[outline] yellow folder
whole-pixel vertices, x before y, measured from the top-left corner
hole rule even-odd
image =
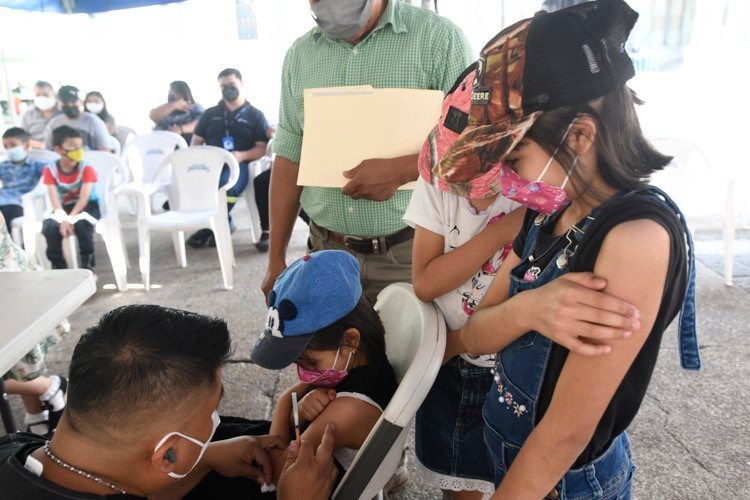
[[[363,160],[374,158],[390,158],[419,153],[428,134],[440,118],[443,93],[437,90],[401,89],[377,89],[369,86],[304,89],[304,132],[298,181],[299,186],[342,187],[349,181],[343,175],[344,171],[354,168]],[[414,183],[409,183],[399,189],[412,189]]]

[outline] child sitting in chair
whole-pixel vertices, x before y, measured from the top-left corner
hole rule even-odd
[[[79,131],[71,127],[63,125],[53,130],[52,137],[55,152],[61,156],[59,160],[45,167],[42,175],[44,183],[47,187],[53,210],[52,216],[44,221],[42,230],[47,243],[47,257],[51,262],[53,269],[63,269],[67,267],[62,251],[62,243],[63,239],[74,234],[77,236],[80,253],[80,267],[94,271],[94,231],[97,220],[100,216],[98,198],[94,189],[97,178],[94,168],[82,161],[84,155],[82,135]]]
[[[317,446],[328,423],[335,426],[335,457],[341,468],[347,469],[396,390],[397,382],[385,351],[384,328],[378,315],[362,293],[357,259],[344,251],[326,250],[308,255],[295,262],[279,276],[268,299],[269,309],[267,324],[251,355],[253,361],[264,368],[280,370],[295,362],[300,381],[282,394],[274,412],[270,432],[288,441],[294,436],[294,422],[292,414],[292,393],[296,393],[299,400],[299,415],[302,438]],[[276,481],[286,456],[286,452],[279,452],[274,477]]]

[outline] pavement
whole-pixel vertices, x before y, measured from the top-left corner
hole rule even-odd
[[[634,481],[634,499],[714,499],[750,497],[750,344],[747,340],[750,304],[750,234],[739,233],[735,261],[735,287],[723,286],[720,234],[698,234],[698,323],[703,369],[697,373],[680,370],[674,324],[665,332],[660,355],[649,390],[638,415],[629,430],[633,443],[634,459],[638,467]],[[232,333],[235,351],[223,374],[226,393],[220,407],[220,413],[255,419],[268,419],[279,394],[296,380],[296,373],[289,369],[279,372],[267,371],[252,364],[249,354],[265,320],[265,307],[259,284],[265,272],[266,255],[258,253],[250,242],[248,213],[243,199],[234,210],[239,230],[233,235],[236,258],[235,289],[224,291],[216,249],[187,249],[188,268],[178,268],[170,235],[157,233],[152,236],[152,283],[159,286],[148,292],[135,289],[120,294],[112,285],[114,280],[103,243],[97,240],[98,292],[70,317],[72,332],[48,354],[48,364],[53,373],[67,373],[70,356],[81,333],[107,311],[126,304],[151,303],[180,308],[225,318]],[[408,462],[412,471],[411,479],[403,491],[391,496],[395,500],[442,498],[438,489],[422,480],[414,470],[413,431],[408,444]],[[124,233],[130,258],[134,265],[129,275],[129,283],[140,284],[140,276],[137,270],[137,238],[133,218],[124,216]],[[305,226],[300,223],[295,229],[289,251],[290,260],[304,255]],[[22,422],[23,413],[19,398],[11,397],[17,422]]]

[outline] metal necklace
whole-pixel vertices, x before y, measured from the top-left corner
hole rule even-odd
[[[49,442],[46,442],[43,449],[46,455],[55,463],[65,469],[73,472],[81,476],[91,480],[98,484],[103,485],[120,493],[121,494],[127,494],[126,490],[123,489],[114,484],[99,477],[77,468],[65,462],[53,454],[49,447]]]

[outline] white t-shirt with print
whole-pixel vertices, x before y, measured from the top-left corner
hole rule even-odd
[[[403,219],[411,227],[418,225],[444,237],[444,253],[448,253],[469,241],[489,224],[509,213],[521,205],[499,195],[485,211],[478,213],[468,199],[444,192],[429,184],[420,177],[415,188]],[[512,241],[508,241],[505,246],[501,248],[471,277],[456,289],[434,299],[445,318],[448,330],[459,330],[476,308],[489,287],[496,272],[505,257],[512,249]],[[490,365],[487,361],[479,362],[467,356],[463,356],[467,361],[484,366]]]

